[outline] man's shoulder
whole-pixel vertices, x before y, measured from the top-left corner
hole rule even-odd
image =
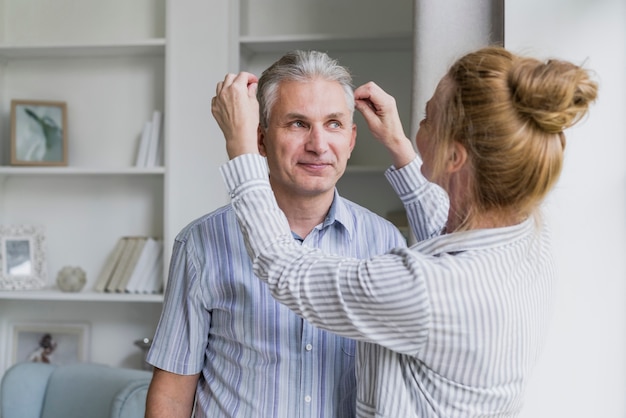
[[[176,239],[180,241],[185,241],[194,235],[203,234],[210,230],[220,230],[223,232],[239,232],[238,228],[232,228],[236,222],[236,217],[231,205],[227,204],[195,219],[190,222],[178,232]]]

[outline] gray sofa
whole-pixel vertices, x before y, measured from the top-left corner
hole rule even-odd
[[[146,395],[152,374],[148,371],[118,368],[92,363],[86,363],[58,366],[41,363],[18,363],[7,370],[2,379],[0,390],[0,418],[144,418]]]

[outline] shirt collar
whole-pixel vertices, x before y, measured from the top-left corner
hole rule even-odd
[[[536,226],[536,218],[530,217],[519,224],[507,227],[474,230],[451,233],[435,237],[415,244],[412,248],[420,252],[434,256],[446,253],[456,253],[474,250],[481,250],[501,246],[505,243],[513,242],[532,234]]]
[[[354,219],[343,198],[340,197],[336,188],[334,194],[333,201],[323,222],[315,228],[321,230],[330,226],[336,223],[343,226],[346,229],[351,239],[355,228]]]

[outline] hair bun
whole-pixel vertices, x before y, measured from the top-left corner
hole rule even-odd
[[[557,60],[550,60],[545,63],[532,58],[520,58],[511,68],[508,81],[512,94],[513,102],[519,113],[532,121],[541,129],[548,133],[558,133],[570,127],[579,121],[585,114],[590,104],[597,98],[597,84],[591,80],[588,72],[581,68],[568,62]]]

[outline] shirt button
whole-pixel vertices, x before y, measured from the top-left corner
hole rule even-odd
[[[311,351],[313,347],[311,344],[307,344],[305,347],[306,351]]]
[[[312,399],[311,396],[307,395],[304,399],[306,403],[310,403]]]

